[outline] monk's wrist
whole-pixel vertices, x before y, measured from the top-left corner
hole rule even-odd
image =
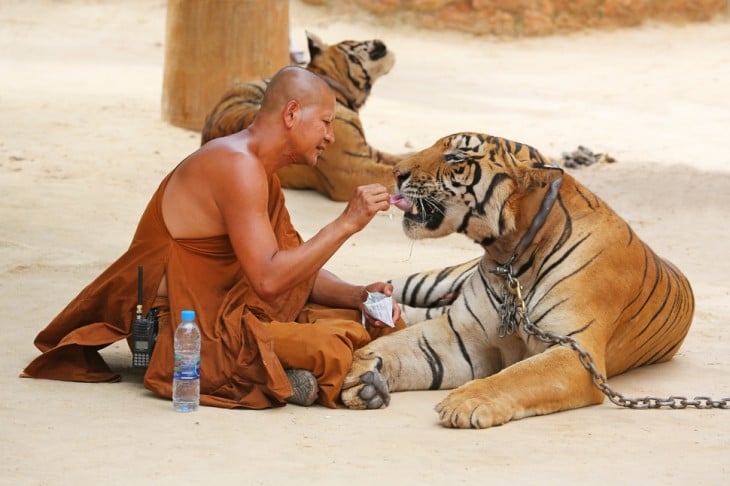
[[[365,286],[360,286],[359,288],[357,306],[356,308],[360,308],[365,301],[366,301],[368,296],[368,292]]]

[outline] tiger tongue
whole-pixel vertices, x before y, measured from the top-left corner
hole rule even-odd
[[[411,209],[412,206],[412,202],[400,195],[396,194],[389,195],[389,202],[397,207],[403,211],[407,211]]]

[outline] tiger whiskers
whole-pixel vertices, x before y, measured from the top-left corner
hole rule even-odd
[[[424,219],[426,214],[431,213],[438,213],[442,215],[444,214],[444,211],[438,203],[438,201],[431,198],[427,196],[426,197],[420,196],[406,196],[412,201],[413,207],[412,214],[418,214]]]
[[[431,212],[435,212],[444,215],[444,210],[437,204],[432,200],[430,199],[423,199],[424,202],[428,204],[431,211]],[[424,206],[424,210],[425,212],[425,208]]]

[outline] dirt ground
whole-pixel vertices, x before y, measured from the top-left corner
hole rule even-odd
[[[256,484],[528,484],[726,484],[730,469],[730,410],[627,410],[608,404],[513,422],[481,432],[440,428],[433,407],[448,391],[396,393],[387,409],[372,411],[291,407],[260,411],[203,408],[193,414],[175,414],[169,401],[156,398],[142,387],[142,375],[130,367],[131,355],[122,342],[103,350],[104,357],[124,378],[117,384],[84,384],[17,378],[20,371],[38,353],[31,341],[68,301],[127,248],[141,211],[163,176],[199,144],[199,134],[164,124],[160,115],[166,1],[158,0],[3,0],[0,4],[0,302],[4,325],[0,350],[0,484],[184,484],[201,482]],[[324,15],[294,0],[290,8],[293,42],[304,47],[304,28],[331,42],[380,37],[397,55],[395,68],[377,83],[361,115],[370,142],[381,149],[396,152],[425,148],[444,135],[470,129],[527,142],[554,158],[581,145],[614,156],[618,162],[577,169],[574,174],[628,220],[642,239],[685,271],[694,288],[697,306],[693,327],[675,360],[614,377],[610,385],[628,396],[730,397],[730,261],[727,255],[730,232],[730,22],[727,18],[686,26],[652,24],[633,29],[511,41],[389,27]],[[463,261],[479,254],[474,244],[459,236],[411,243],[401,232],[398,213],[380,215],[345,245],[326,267],[348,280],[365,283]],[[287,200],[295,224],[306,239],[345,208],[309,191],[287,191]]]

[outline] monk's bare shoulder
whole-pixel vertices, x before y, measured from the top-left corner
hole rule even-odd
[[[188,162],[192,166],[196,167],[190,171],[196,173],[195,177],[204,177],[215,185],[221,183],[227,186],[231,184],[245,183],[246,179],[264,177],[262,165],[253,148],[250,140],[243,131],[235,134],[214,139],[205,144],[193,154]]]
[[[214,139],[202,146],[196,153],[200,158],[209,159],[219,162],[224,162],[230,158],[234,158],[238,160],[246,160],[255,161],[256,157],[250,147],[250,139],[240,132],[231,135]]]
[[[238,140],[234,135],[213,140],[190,155],[177,167],[169,181],[163,197],[162,206],[163,217],[170,232],[174,237],[204,237],[225,233],[228,225],[225,220],[233,214],[240,214],[251,202],[250,197],[262,197],[260,186],[266,186],[266,175],[256,157],[251,154],[244,140]]]

